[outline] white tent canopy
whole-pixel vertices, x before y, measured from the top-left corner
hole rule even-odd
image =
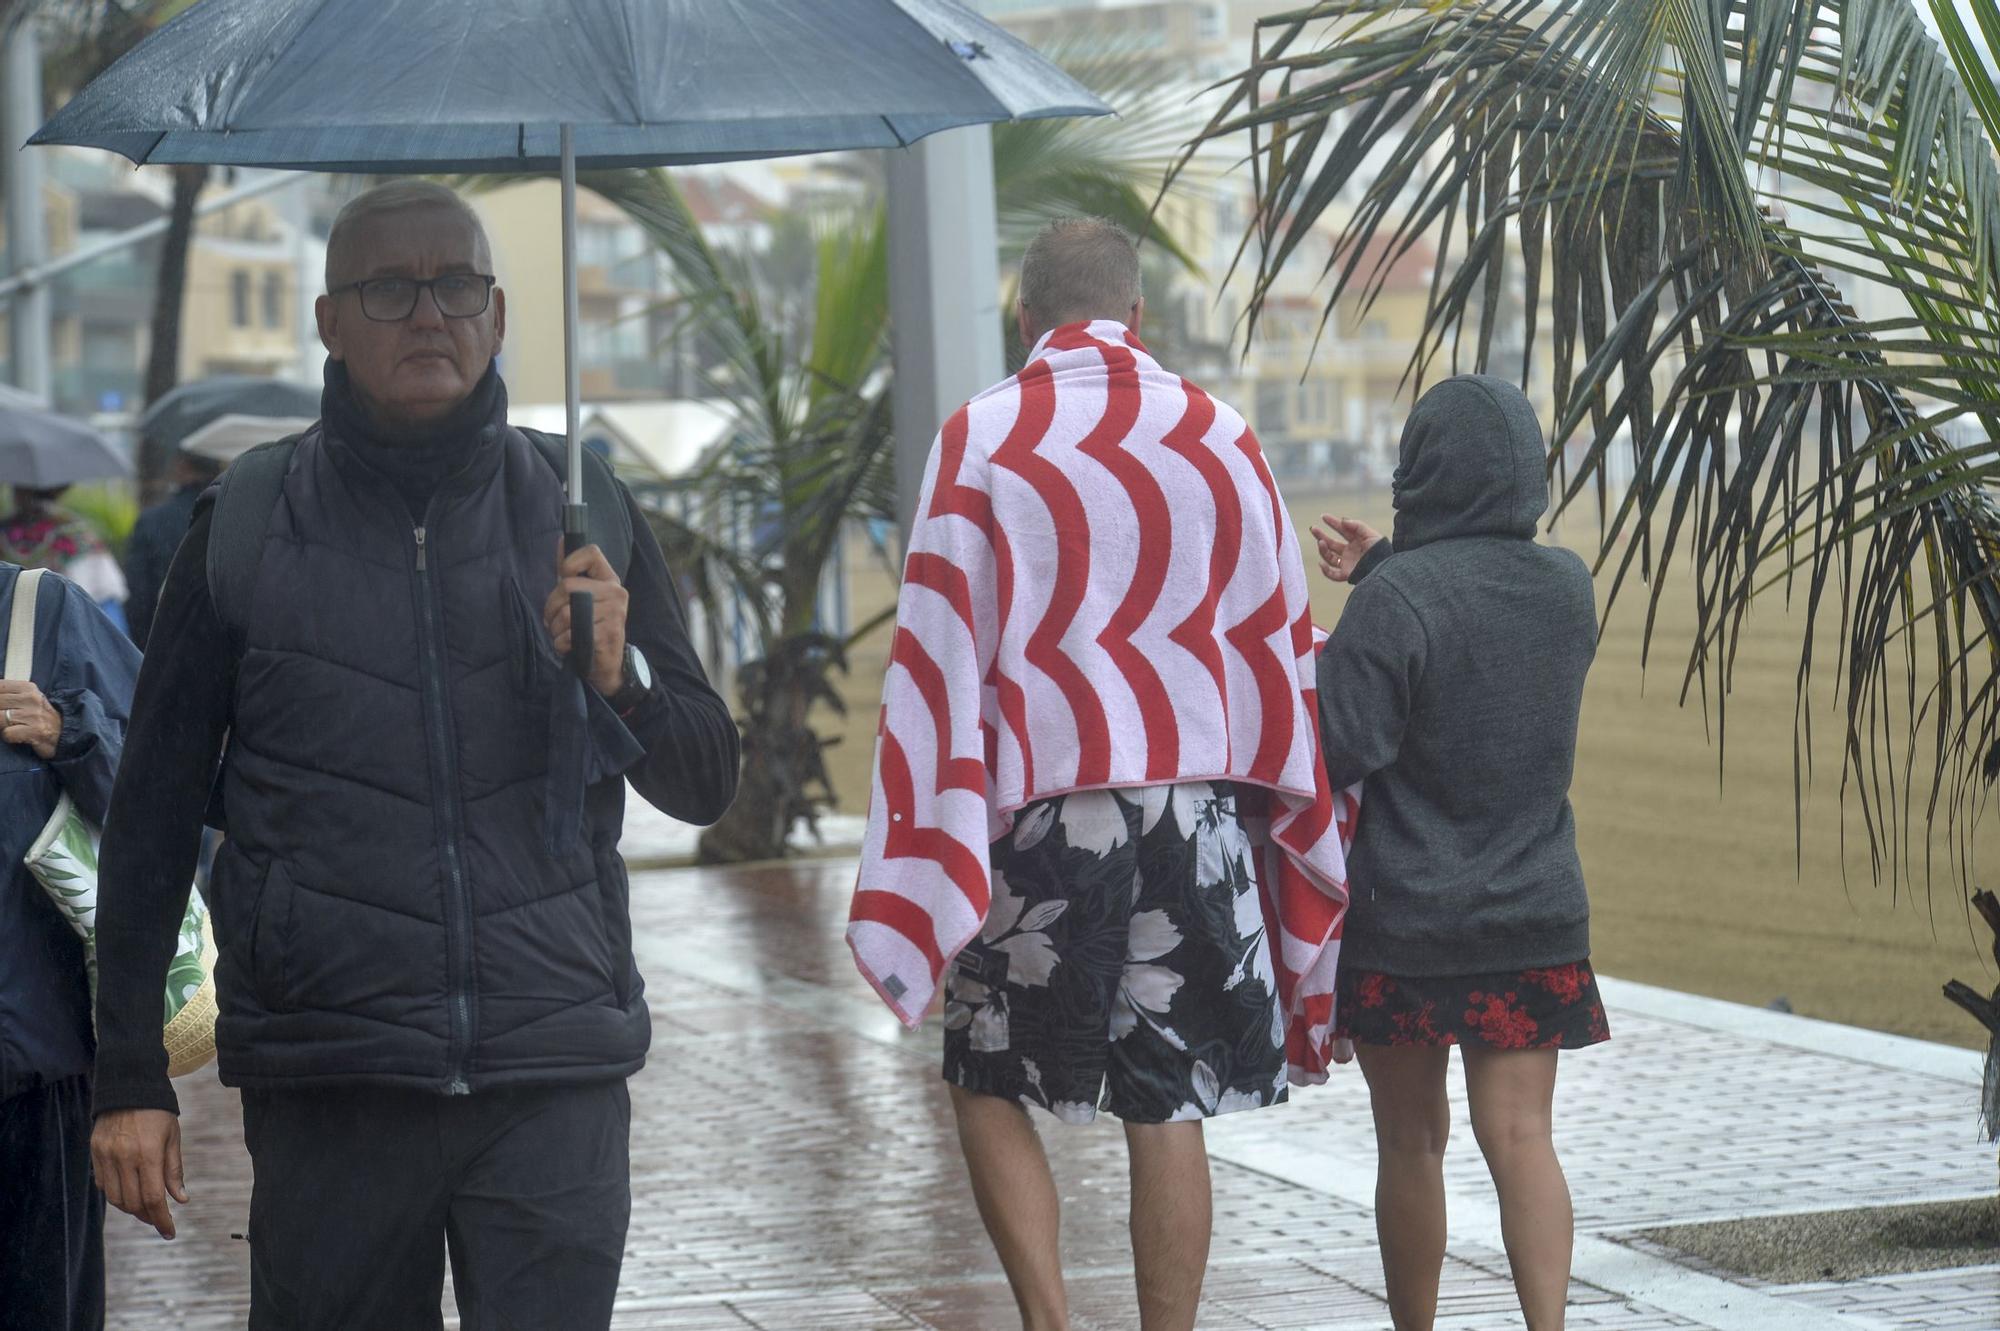
[[[251,448],[303,432],[315,422],[309,419],[296,417],[276,417],[228,412],[187,435],[180,444],[181,451],[217,462],[227,466]]]
[[[585,405],[581,414],[580,433],[586,447],[599,440],[607,446],[613,467],[668,481],[688,474],[729,437],[734,419],[732,412],[723,404],[697,399],[656,399]],[[515,425],[561,434],[564,427],[564,403],[532,404],[511,403],[508,416]]]

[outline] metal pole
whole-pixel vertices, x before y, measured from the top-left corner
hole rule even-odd
[[[7,150],[6,205],[10,267],[18,274],[46,261],[47,245],[43,209],[41,160],[38,154],[19,147],[35,130],[40,117],[42,85],[37,24],[30,18],[20,20],[6,39],[0,97],[0,140]],[[51,304],[48,289],[37,286],[10,308],[10,353],[15,381],[24,391],[47,399],[52,385],[49,343]]]
[[[566,381],[566,423],[568,446],[568,496],[573,505],[582,503],[582,468],[580,432],[580,367],[577,347],[580,311],[577,283],[576,243],[576,174],[572,126],[563,125],[560,130],[561,158],[562,253],[564,310],[564,338]]]
[[[57,276],[165,233],[171,222],[164,216],[116,234],[98,243],[80,248],[0,280],[0,301],[19,300],[21,293],[35,289]],[[197,204],[194,215],[198,218],[228,209],[244,201],[284,188],[303,184],[312,177],[307,173],[274,171],[264,178],[218,195]],[[33,155],[24,149],[20,157],[25,159]]]
[[[997,237],[990,132],[984,125],[933,134],[908,149],[888,151],[888,218],[898,517],[905,550],[933,438],[943,421],[968,399],[1001,379],[1003,368]]]
[[[560,127],[563,285],[564,289],[564,336],[566,391],[567,502],[564,515],[565,550],[572,553],[588,544],[587,512],[584,500],[582,446],[580,435],[580,370],[577,346],[580,320],[576,265],[576,169],[572,126],[566,124]],[[587,682],[594,672],[593,596],[588,592],[573,592],[570,597],[571,619],[570,668]]]

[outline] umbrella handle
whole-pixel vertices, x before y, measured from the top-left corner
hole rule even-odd
[[[594,596],[588,592],[572,592],[570,596],[571,641],[568,662],[570,669],[578,678],[588,682],[594,673]],[[588,544],[585,508],[582,504],[565,505],[564,546],[566,554],[572,554]]]

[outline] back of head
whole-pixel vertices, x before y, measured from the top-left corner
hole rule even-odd
[[[1102,319],[1131,324],[1142,293],[1137,252],[1131,236],[1113,222],[1098,218],[1068,218],[1051,222],[1033,239],[1023,259],[1018,290],[1030,341],[1064,324]]]
[[[1520,389],[1507,380],[1487,375],[1458,375],[1438,383],[1422,395],[1405,424],[1394,481],[1395,547],[1405,551],[1441,540],[1475,536],[1533,539],[1549,501],[1545,444],[1534,410]]]
[[[222,473],[225,464],[216,459],[182,450],[176,452],[173,469],[177,483],[183,485],[199,484],[205,486],[214,482]]]

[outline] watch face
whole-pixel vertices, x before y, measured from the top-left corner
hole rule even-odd
[[[653,683],[653,676],[649,665],[642,653],[628,644],[625,655],[626,672],[639,690],[650,690]]]

